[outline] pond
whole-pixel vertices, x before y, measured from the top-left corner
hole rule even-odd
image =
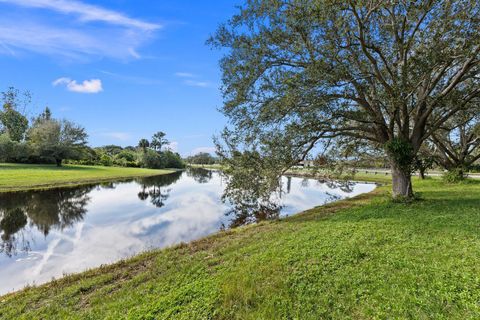
[[[224,228],[254,222],[232,214],[230,205],[221,202],[221,198],[224,188],[224,182],[218,172],[202,169],[190,169],[186,171],[167,175],[53,190],[0,194],[0,295],[20,289],[27,285],[43,283],[66,274],[81,271],[104,264],[114,262],[152,248],[160,248],[200,238]],[[375,188],[374,184],[355,183],[341,184],[321,182],[315,180],[290,177],[282,177],[282,184],[285,191],[282,195],[279,216],[287,216],[319,205],[371,191]]]

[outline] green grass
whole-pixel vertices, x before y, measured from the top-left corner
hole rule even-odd
[[[415,189],[422,194],[423,200],[408,204],[394,203],[389,200],[389,186],[380,187],[372,193],[314,209],[286,219],[225,231],[192,243],[145,253],[128,260],[68,277],[37,287],[0,297],[0,318],[9,319],[283,319],[480,319],[480,181],[468,181],[455,185],[446,185],[437,178],[423,181],[415,180]]]
[[[102,181],[122,178],[157,175],[173,172],[168,170],[157,170],[133,168],[114,167],[92,166],[65,165],[59,168],[53,165],[5,164],[7,163],[0,163],[0,192],[17,191],[33,189],[42,189],[46,188],[76,185],[86,183]]]

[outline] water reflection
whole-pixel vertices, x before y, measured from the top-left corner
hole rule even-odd
[[[265,206],[251,214],[246,211],[236,210],[232,204],[222,202],[221,197],[225,186],[218,172],[201,169],[195,169],[168,175],[54,190],[4,194],[0,194],[0,272],[0,294],[34,283],[41,283],[66,273],[76,272],[127,257],[153,247],[163,247],[184,241],[196,239],[214,232],[226,226],[234,227],[266,219],[274,219],[342,198],[373,190],[374,186],[366,184],[342,184],[294,178],[283,178],[284,191],[275,206]]]
[[[141,190],[138,194],[138,198],[143,201],[150,199],[150,201],[155,207],[160,208],[164,206],[166,200],[168,199],[171,189],[163,188],[174,183],[180,179],[182,172],[176,172],[171,174],[167,175],[152,177],[143,178],[136,181],[141,184]]]
[[[50,232],[52,228],[60,230],[70,227],[77,222],[81,221],[87,212],[86,207],[90,199],[88,193],[94,188],[91,186],[71,189],[62,189],[34,192],[26,192],[11,194],[0,194],[0,228],[2,232],[1,239],[0,251],[9,256],[16,254],[18,250],[27,251],[30,249],[30,239],[20,232],[28,225],[33,226],[46,237]]]
[[[186,171],[187,176],[191,177],[197,182],[201,184],[208,183],[213,177],[213,171],[211,170],[206,169],[202,168],[190,168]]]

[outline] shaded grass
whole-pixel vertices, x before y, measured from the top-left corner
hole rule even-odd
[[[164,174],[172,172],[168,170],[157,170],[134,168],[91,166],[67,165],[60,167],[52,165],[9,164],[4,163],[0,163],[0,192],[5,192],[47,188],[56,187],[71,186],[81,184],[111,180],[123,178],[148,176]]]
[[[423,181],[415,181],[415,188],[423,194],[423,200],[409,204],[392,203],[388,196],[388,186],[381,187],[369,194],[316,208],[286,219],[225,231],[197,241],[167,249],[148,252],[125,261],[61,279],[39,287],[0,297],[0,318],[13,319],[210,319],[333,319],[476,319],[480,318],[480,200],[480,182],[472,181],[456,185],[446,185],[436,178]]]

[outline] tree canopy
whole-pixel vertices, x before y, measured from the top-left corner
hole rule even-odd
[[[30,94],[27,92],[23,93],[23,97],[17,89],[11,87],[6,91],[2,93],[3,110],[0,110],[0,133],[6,133],[12,141],[19,142],[25,138],[25,134],[28,128],[28,118],[17,109],[26,104],[30,101]]]
[[[288,168],[306,157],[312,149],[324,146],[329,139],[336,139],[342,143],[355,140],[380,150],[389,156],[393,177],[393,196],[413,197],[410,175],[415,158],[423,143],[452,117],[470,108],[472,102],[479,100],[480,44],[479,22],[480,6],[479,1],[377,1],[301,0],[295,1],[249,0],[234,17],[224,24],[210,40],[211,45],[229,50],[222,60],[224,106],[222,110],[231,122],[218,144],[220,154],[226,159],[234,159],[233,154],[240,150],[251,150],[259,153],[261,158],[274,159],[280,169]]]
[[[28,132],[29,141],[33,148],[36,155],[40,157],[45,157],[54,160],[57,166],[61,166],[63,159],[75,159],[80,157],[82,150],[87,146],[87,138],[88,136],[83,127],[66,120],[57,120],[51,119],[37,122]]]
[[[437,162],[444,168],[448,170],[457,169],[460,174],[469,169],[476,161],[480,159],[480,107],[477,105],[468,112],[463,112],[458,114],[453,117],[440,129],[433,134],[431,139],[437,148],[435,155]]]

